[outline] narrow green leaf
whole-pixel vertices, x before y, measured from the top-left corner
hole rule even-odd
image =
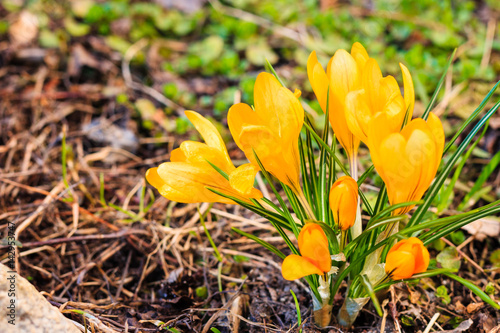
[[[493,300],[485,293],[478,287],[470,281],[469,281],[451,273],[443,273],[443,274],[456,281],[460,283],[466,287],[474,293],[485,302],[492,306],[494,308],[498,310],[500,309],[500,305]]]
[[[327,223],[328,209],[328,193],[329,189],[327,189],[327,172],[326,153],[325,146],[321,146],[320,149],[319,177],[318,201],[317,204],[320,208],[320,220]],[[323,136],[322,140],[326,143],[328,141],[329,121],[329,86],[327,92],[326,110],[325,119],[325,123],[323,131]]]
[[[428,270],[428,271],[421,273],[415,274],[411,277],[407,279],[397,280],[392,280],[386,283],[381,284],[374,287],[374,291],[377,292],[388,288],[392,285],[397,283],[404,282],[415,281],[419,279],[431,277],[442,274],[447,274],[455,271],[451,269],[445,269],[441,268],[441,269]]]
[[[367,293],[371,299],[376,310],[379,316],[383,316],[383,313],[380,304],[376,295],[373,287],[368,278],[364,273],[362,276],[361,274],[361,281],[363,284]]]
[[[473,143],[462,158],[456,169],[452,178],[448,186],[444,191],[441,196],[441,200],[437,206],[438,214],[449,206],[449,199],[454,190],[456,182],[461,174],[461,172],[471,154],[485,134],[488,128],[488,122],[487,122],[481,134]]]
[[[487,180],[500,163],[500,151],[494,155],[486,166],[482,169],[481,173],[474,184],[470,191],[466,193],[466,194],[460,205],[458,206],[457,210],[462,211],[469,205],[469,201],[483,186],[483,185]]]
[[[231,229],[237,233],[250,239],[256,242],[278,256],[282,259],[286,259],[286,255],[281,252],[281,251],[271,244],[251,234],[245,232],[239,229],[232,227]]]
[[[254,150],[253,152],[254,156],[259,166],[262,173],[265,177],[274,193],[280,204],[281,205],[284,216],[289,222],[292,228],[292,230],[296,237],[298,237],[299,231],[288,209],[288,208],[282,198],[279,194],[272,182],[271,176],[269,174],[265,169],[259,158],[255,152]]]
[[[218,261],[222,263],[223,259],[215,243],[212,238],[210,233],[206,227],[204,220],[204,213],[203,215],[197,206],[198,215],[199,213],[199,218],[200,222],[209,241],[211,245],[214,250],[214,253]],[[207,210],[207,211],[208,212],[210,209]]]
[[[222,170],[214,164],[209,161],[205,159],[205,161],[209,163],[215,170],[227,180],[229,180],[229,176]]]
[[[302,324],[301,315],[299,303],[295,294],[291,288],[290,291],[294,300],[296,308],[298,324],[299,328]],[[302,329],[300,329],[299,332],[302,333]]]
[[[283,82],[278,75],[275,70],[271,63],[269,62],[267,58],[265,59],[266,63],[266,66],[271,72],[283,87],[286,87]]]
[[[368,176],[374,169],[375,168],[374,165],[371,165],[358,179],[357,184],[358,182],[358,187],[365,181]]]
[[[422,116],[423,119],[426,120],[436,101],[438,95],[446,77],[448,70],[454,59],[457,49],[455,49],[450,57],[436,88],[432,97],[427,107]]]
[[[379,212],[371,218],[368,224],[369,226],[372,221],[376,221],[382,217],[389,214],[398,209],[413,205],[415,205],[419,204],[423,202],[422,200],[418,201],[413,201],[395,204],[388,207]]]
[[[477,117],[487,104],[490,99],[500,84],[500,80],[495,85],[489,92],[479,105],[474,111],[461,126],[459,129],[445,147],[443,154],[444,155],[454,143],[456,140],[468,126],[468,125],[474,121],[476,117]]]
[[[493,207],[459,220],[447,226],[442,227],[435,231],[431,231],[428,233],[419,237],[423,240],[425,246],[429,244],[436,240],[446,236],[462,227],[481,218],[499,213],[500,211],[500,206]]]

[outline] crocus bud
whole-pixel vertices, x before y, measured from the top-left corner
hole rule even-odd
[[[429,264],[429,253],[420,239],[412,236],[411,238],[400,241],[394,245],[388,253],[386,258],[385,271],[393,280],[398,280],[410,278],[412,276],[417,273],[421,273],[426,271]]]
[[[342,176],[331,186],[329,199],[330,207],[333,213],[334,221],[343,231],[347,230],[354,225],[355,221],[358,201],[358,186],[356,181],[351,176]]]
[[[292,254],[286,257],[282,265],[282,275],[287,280],[294,280],[313,274],[323,275],[331,270],[331,258],[329,250],[328,239],[321,226],[313,223],[307,223],[302,229],[299,234],[298,239],[299,250],[301,255]]]

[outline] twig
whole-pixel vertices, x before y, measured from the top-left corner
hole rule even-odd
[[[257,25],[273,31],[278,35],[291,39],[301,44],[304,44],[304,40],[300,34],[296,31],[292,29],[278,25],[266,19],[251,13],[242,10],[237,8],[227,6],[222,4],[217,0],[209,0],[210,3],[215,10],[229,16],[235,17],[235,18],[256,24]]]
[[[423,333],[429,333],[432,327],[437,320],[440,315],[440,313],[438,312],[436,312],[431,319],[429,323]]]
[[[456,246],[450,241],[444,237],[440,238],[448,245],[456,249],[458,253],[468,261],[478,270],[484,274],[491,283],[493,283],[496,288],[500,290],[500,287],[494,279],[484,271],[484,269],[479,265],[471,258],[460,249]]]
[[[120,238],[128,235],[134,233],[143,233],[143,230],[130,230],[124,229],[118,232],[107,234],[102,234],[82,236],[66,237],[50,239],[42,241],[30,242],[26,243],[22,243],[22,248],[29,248],[42,246],[49,245],[53,245],[74,242],[80,242],[88,240],[99,240]],[[1,249],[7,248],[9,246],[3,245],[0,248]]]
[[[490,59],[493,43],[495,32],[497,25],[496,19],[495,18],[491,18],[488,22],[486,35],[483,54],[480,65],[480,69],[483,70],[487,67],[490,60]]]
[[[230,307],[233,302],[239,295],[241,290],[245,283],[248,278],[248,276],[240,285],[234,294],[228,302],[210,318],[205,325],[202,331],[202,333],[207,333],[213,323],[222,313],[223,312],[229,310]]]

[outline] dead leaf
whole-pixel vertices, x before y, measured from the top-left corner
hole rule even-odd
[[[470,303],[467,307],[467,312],[471,314],[472,313],[477,312],[482,306],[483,308],[484,303],[482,302],[478,303]]]
[[[238,295],[234,300],[231,306],[229,316],[230,321],[232,329],[232,332],[238,333],[239,332],[239,328],[240,322],[241,321],[240,316],[244,316],[244,312],[245,313],[248,306],[249,299],[249,295]]]
[[[461,322],[459,326],[452,330],[440,331],[436,333],[460,333],[466,331],[472,326],[474,320],[468,319],[462,322]]]
[[[495,327],[488,332],[490,333],[500,333],[500,325],[499,325]]]
[[[481,241],[488,237],[496,237],[500,236],[500,221],[494,218],[491,217],[487,218],[483,218],[468,224],[461,228],[465,230],[472,235],[474,235],[476,239]]]
[[[13,22],[9,29],[9,35],[11,40],[14,45],[19,45],[28,44],[36,38],[38,34],[39,22],[37,16],[25,10],[20,13],[18,18]]]
[[[414,304],[418,303],[420,299],[421,295],[422,294],[418,291],[411,291],[410,289],[410,302]]]
[[[103,73],[109,72],[113,66],[109,61],[102,61],[98,60],[80,44],[77,44],[72,47],[71,55],[68,64],[68,68],[67,70],[70,76],[75,76],[79,75],[82,67],[85,66],[95,69]]]
[[[460,301],[457,301],[455,304],[455,311],[460,314],[463,314],[465,312],[466,308]]]

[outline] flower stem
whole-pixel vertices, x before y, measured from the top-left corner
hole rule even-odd
[[[340,247],[340,251],[343,251],[345,247],[347,244],[347,239],[348,231],[346,230],[342,230],[341,232]]]
[[[302,205],[306,212],[307,217],[314,220],[315,218],[316,220],[315,215],[306,198],[300,186],[297,186],[299,187],[295,189],[295,192],[299,201]]]
[[[358,195],[358,202],[356,210],[356,217],[355,222],[351,230],[352,239],[354,239],[358,237],[362,232],[362,224],[361,213],[360,202],[360,198]],[[358,163],[357,154],[353,154],[352,156],[349,156],[349,161],[351,177],[355,180],[357,181],[358,179]]]

